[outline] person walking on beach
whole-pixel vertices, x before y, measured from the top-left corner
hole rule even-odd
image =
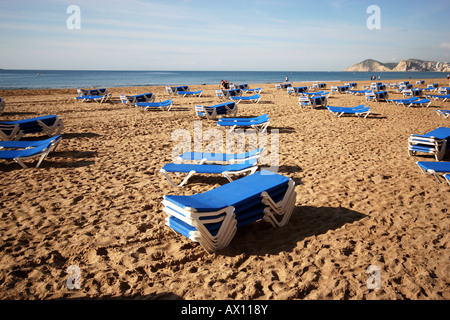
[[[286,83],[289,82],[289,77],[287,76],[286,75],[285,80]]]

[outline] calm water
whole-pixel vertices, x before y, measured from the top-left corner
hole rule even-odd
[[[0,70],[0,89],[38,89],[61,88],[108,87],[152,86],[218,84],[223,80],[238,84],[256,84],[284,82],[287,75],[290,82],[306,82],[351,81],[370,80],[371,76],[380,76],[382,80],[412,79],[421,80],[435,78],[446,78],[447,74],[435,72],[317,72],[255,71],[139,71],[96,71],[44,70]]]

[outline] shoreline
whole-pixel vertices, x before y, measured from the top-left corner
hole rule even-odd
[[[381,81],[398,81],[410,78],[409,80],[422,80],[426,81],[432,79],[437,79],[446,80],[447,73],[435,72],[423,72],[419,71],[407,72],[384,72],[386,74],[398,74],[398,77],[391,79],[383,79],[383,72],[358,72],[340,71],[341,72],[313,71],[309,72],[305,71],[288,71],[284,72],[280,71],[229,71],[221,73],[216,71],[180,71],[187,74],[206,73],[210,73],[217,77],[217,84],[223,79],[237,83],[258,84],[273,84],[284,81],[285,76],[289,76],[290,79],[296,75],[315,73],[323,75],[330,74],[355,74],[364,75],[364,80],[359,77],[348,77],[348,79],[338,80],[338,78],[325,80],[301,80],[291,79],[296,83],[323,82],[321,83],[340,82],[347,82],[370,81],[370,75],[381,76]],[[146,79],[141,79],[144,84],[126,85],[117,84],[111,85],[99,85],[95,87],[108,87],[112,88],[131,87],[156,87],[168,85],[175,86],[179,85],[190,84],[189,80],[184,83],[173,83],[175,79],[159,80],[154,80],[160,82],[155,84],[145,84]],[[262,81],[256,80],[248,81],[248,79],[235,81],[243,77],[247,73],[254,73],[261,74],[268,73],[279,74],[279,81],[271,80]],[[73,89],[82,88],[74,85],[63,88],[58,88],[57,86],[33,87],[37,83],[33,83],[31,87],[1,88],[0,90],[28,90]],[[191,82],[191,85],[214,85],[212,78],[206,81],[199,79],[195,79],[195,83]],[[103,72],[119,72],[123,73],[132,72],[153,73],[159,71],[100,71]],[[423,77],[419,76],[424,74],[433,75],[433,78]],[[176,74],[178,71],[171,71],[167,74],[173,73]],[[78,71],[82,73],[91,71]],[[95,82],[101,83],[101,79]],[[76,83],[83,81],[75,80]],[[49,71],[57,72],[57,70],[51,70]],[[25,73],[26,77],[31,75]],[[125,77],[124,81],[129,81]],[[29,70],[21,70],[25,72]],[[77,72],[75,71],[67,71],[70,72]],[[45,77],[45,74],[40,75]],[[180,80],[183,77],[179,76]],[[238,79],[233,79],[234,76]],[[31,81],[29,79],[25,81]],[[88,85],[87,87],[92,87]]]
[[[335,80],[323,81],[319,80],[315,81],[289,81],[294,87],[296,83],[309,86],[315,83],[325,83],[330,86],[333,85],[343,85],[344,83],[355,82],[360,86],[369,85],[374,82],[381,82],[385,84],[394,83],[401,81],[412,81],[424,80],[425,84],[418,87],[426,87],[426,84],[434,83],[439,83],[444,86],[450,86],[450,80],[446,78],[415,79],[410,79],[398,78],[400,79],[378,80]],[[61,93],[73,93],[77,94],[77,88],[43,88],[35,89],[31,88],[17,89],[0,89],[0,96],[15,95],[18,91],[22,91],[25,93],[32,93],[43,92],[43,94],[49,94],[50,92]],[[137,85],[132,86],[126,86],[108,87],[108,89],[113,89],[113,91],[121,90],[128,91],[143,88],[154,88],[160,91],[161,89],[165,90],[166,85]],[[181,83],[177,85],[186,85],[197,88],[207,87],[219,87],[221,83],[213,84],[185,84]],[[284,81],[279,82],[257,83],[247,82],[253,88],[270,85],[275,86],[276,83],[284,83]],[[104,86],[96,86],[92,87],[79,87],[85,89],[100,88],[104,88]],[[416,86],[414,82],[412,86]],[[175,84],[170,86],[176,86]],[[327,87],[328,90],[331,89]],[[448,82],[448,84],[444,83]]]

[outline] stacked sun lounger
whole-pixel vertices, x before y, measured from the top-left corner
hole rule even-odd
[[[198,243],[209,253],[213,253],[227,247],[233,238],[238,228],[260,220],[268,221],[273,227],[282,227],[288,223],[295,205],[296,197],[293,179],[264,170],[206,192],[189,196],[177,195],[166,195],[162,202],[164,206],[163,210],[167,215],[166,224],[176,232]]]
[[[8,121],[0,122],[0,140],[19,140],[26,134],[43,133],[51,137],[52,136],[59,135],[63,128],[63,121],[59,116],[55,115],[48,115],[44,116],[19,120],[13,121]]]
[[[105,102],[110,99],[111,95],[106,88],[103,88],[99,89],[77,89],[78,93],[78,95],[75,99],[82,101],[80,102],[94,101],[100,103],[101,103]]]
[[[207,119],[214,120],[218,118],[220,116],[231,116],[235,117],[237,113],[238,110],[237,103],[233,101],[228,101],[230,102],[226,102],[219,104],[211,106],[201,106],[199,105],[195,107],[195,111],[197,116],[201,118],[206,117]]]
[[[438,162],[445,156],[446,151],[450,149],[450,128],[446,127],[440,127],[423,135],[411,134],[408,140],[408,152],[409,156],[415,155],[419,152],[424,153],[433,154]]]

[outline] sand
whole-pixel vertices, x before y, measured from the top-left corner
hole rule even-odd
[[[165,227],[161,201],[165,194],[192,194],[206,191],[227,183],[225,178],[214,176],[193,177],[183,188],[172,187],[159,171],[164,164],[171,161],[171,150],[178,142],[170,138],[175,129],[194,130],[194,105],[216,105],[215,85],[190,86],[192,90],[203,90],[202,97],[169,96],[162,87],[111,88],[113,99],[107,104],[75,102],[76,89],[46,90],[2,90],[0,96],[7,102],[1,120],[12,120],[51,114],[58,114],[64,121],[63,139],[57,150],[50,155],[39,168],[21,169],[17,163],[1,161],[0,248],[0,299],[72,299],[79,298],[275,300],[300,299],[412,299],[449,300],[449,228],[450,186],[420,172],[415,162],[435,159],[429,155],[407,156],[407,138],[412,133],[422,134],[441,126],[450,126],[450,120],[437,116],[435,108],[449,109],[449,102],[435,102],[428,108],[408,108],[381,102],[366,102],[363,96],[335,94],[329,98],[329,105],[344,106],[369,105],[373,111],[367,119],[351,116],[336,118],[325,109],[300,109],[297,97],[289,96],[285,90],[276,90],[274,84],[254,84],[250,88],[263,87],[260,104],[240,103],[238,116],[254,116],[267,113],[272,121],[268,131],[279,129],[279,173],[296,181],[297,201],[290,222],[284,228],[274,229],[266,222],[260,221],[239,229],[230,245],[217,253],[209,254],[199,245]],[[152,91],[158,101],[172,98],[175,104],[171,111],[140,111],[119,101],[119,94],[137,94]],[[73,279],[72,266],[79,271],[79,288],[70,289],[67,280]],[[201,120],[203,131],[216,127],[215,121]],[[425,82],[448,86],[448,79],[432,79]],[[402,97],[391,90],[391,98]],[[358,88],[371,83],[359,81]],[[367,273],[369,266],[379,272]],[[449,153],[444,160],[450,161]]]

